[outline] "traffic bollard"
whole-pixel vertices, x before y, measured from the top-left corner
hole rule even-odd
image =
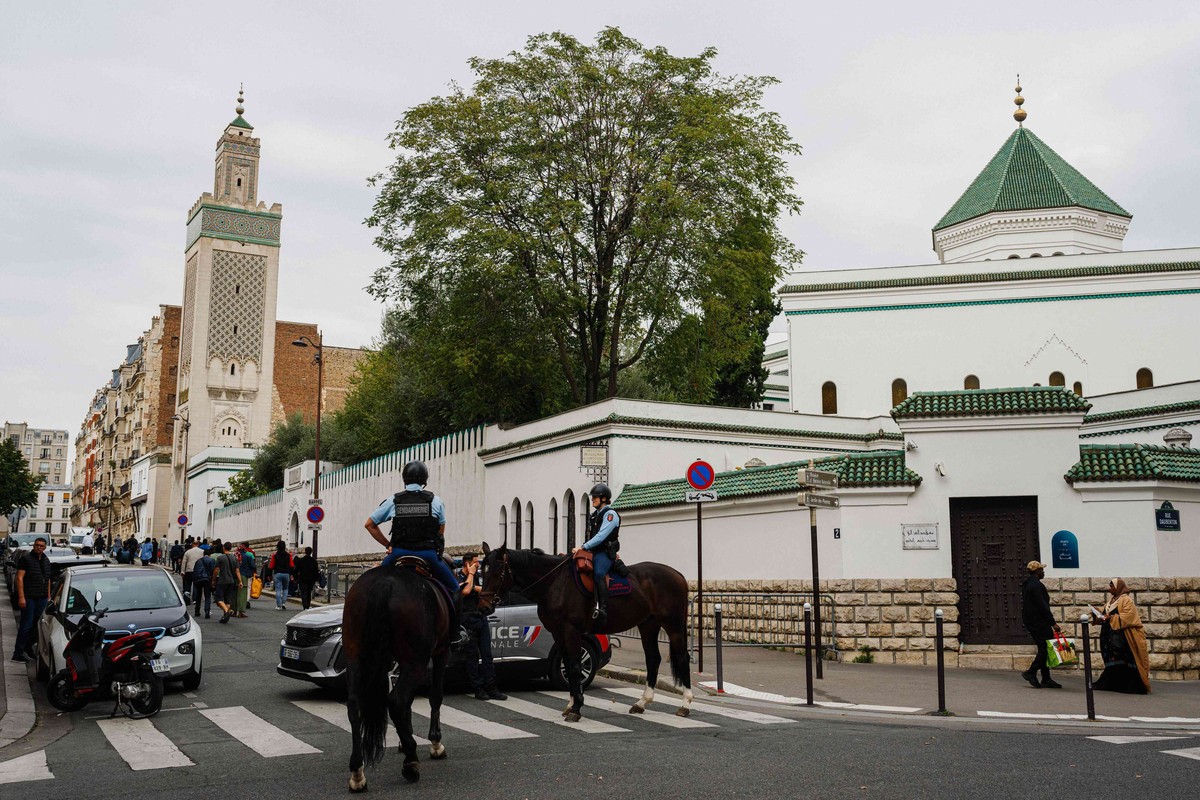
[[[714,612],[715,621],[714,626],[715,630],[716,664],[717,694],[724,694],[723,681],[722,638],[722,607],[721,603],[715,603]]]
[[[812,611],[812,604],[807,602],[804,605],[804,631],[805,653],[806,695],[806,705],[814,706],[813,687],[813,660],[811,619]]]
[[[1090,620],[1088,614],[1081,614],[1082,635],[1083,641],[1085,688],[1088,721],[1095,721],[1095,715],[1094,698],[1091,669],[1090,624]]]
[[[944,611],[940,608],[936,608],[934,613],[936,629],[936,652],[938,687],[938,715],[948,716],[948,712],[946,707],[945,690],[944,634]]]

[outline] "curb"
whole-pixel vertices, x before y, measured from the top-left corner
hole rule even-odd
[[[8,630],[9,620],[7,609],[0,610],[0,646],[3,650],[3,660],[0,665],[3,676],[6,705],[4,713],[0,714],[0,750],[27,736],[36,724],[36,711],[26,665],[12,663],[8,658],[15,646],[15,633]]]
[[[644,686],[646,682],[646,674],[644,670],[633,669],[616,666],[610,664],[600,668],[597,672],[598,676],[629,683]],[[682,697],[683,691],[671,681],[660,676],[655,687],[656,691],[666,692]],[[714,694],[703,687],[696,686],[695,693]]]

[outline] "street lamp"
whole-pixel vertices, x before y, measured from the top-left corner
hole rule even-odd
[[[316,468],[313,486],[313,505],[318,505],[320,497],[321,459],[320,446],[322,397],[323,389],[323,334],[318,330],[316,343],[304,334],[291,343],[296,347],[313,347],[316,351],[314,361],[318,367],[318,383],[317,392],[315,454]],[[313,529],[313,558],[318,556],[319,529]]]
[[[190,423],[188,418],[176,413],[171,419],[177,421],[181,422],[184,437],[183,456],[183,464],[184,470],[183,475],[182,488],[181,509],[180,514],[186,514],[188,507],[188,496],[187,492],[188,476],[188,433],[190,430]],[[179,530],[179,542],[182,544],[186,530],[182,525]]]

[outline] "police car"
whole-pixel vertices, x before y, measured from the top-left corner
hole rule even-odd
[[[562,653],[539,620],[536,604],[510,591],[505,600],[489,617],[494,662],[498,677],[546,678],[557,689],[566,690],[568,686]],[[341,643],[342,604],[303,611],[288,621],[284,637],[280,644],[278,674],[344,691],[346,666]],[[611,639],[603,634],[585,634],[581,654],[581,670],[585,689],[591,683],[597,671],[611,660]],[[465,672],[462,654],[451,653],[448,680],[461,679]]]

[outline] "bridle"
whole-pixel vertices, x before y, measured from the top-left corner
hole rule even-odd
[[[549,570],[539,578],[525,586],[517,587],[515,577],[508,560],[508,555],[506,551],[501,560],[503,567],[497,582],[502,587],[506,578],[510,580],[509,588],[515,587],[526,592],[548,578],[559,569],[572,561],[572,557],[567,556],[558,564]],[[489,601],[496,598],[498,592],[482,592],[480,600]],[[494,603],[488,602],[488,605],[494,607]]]

